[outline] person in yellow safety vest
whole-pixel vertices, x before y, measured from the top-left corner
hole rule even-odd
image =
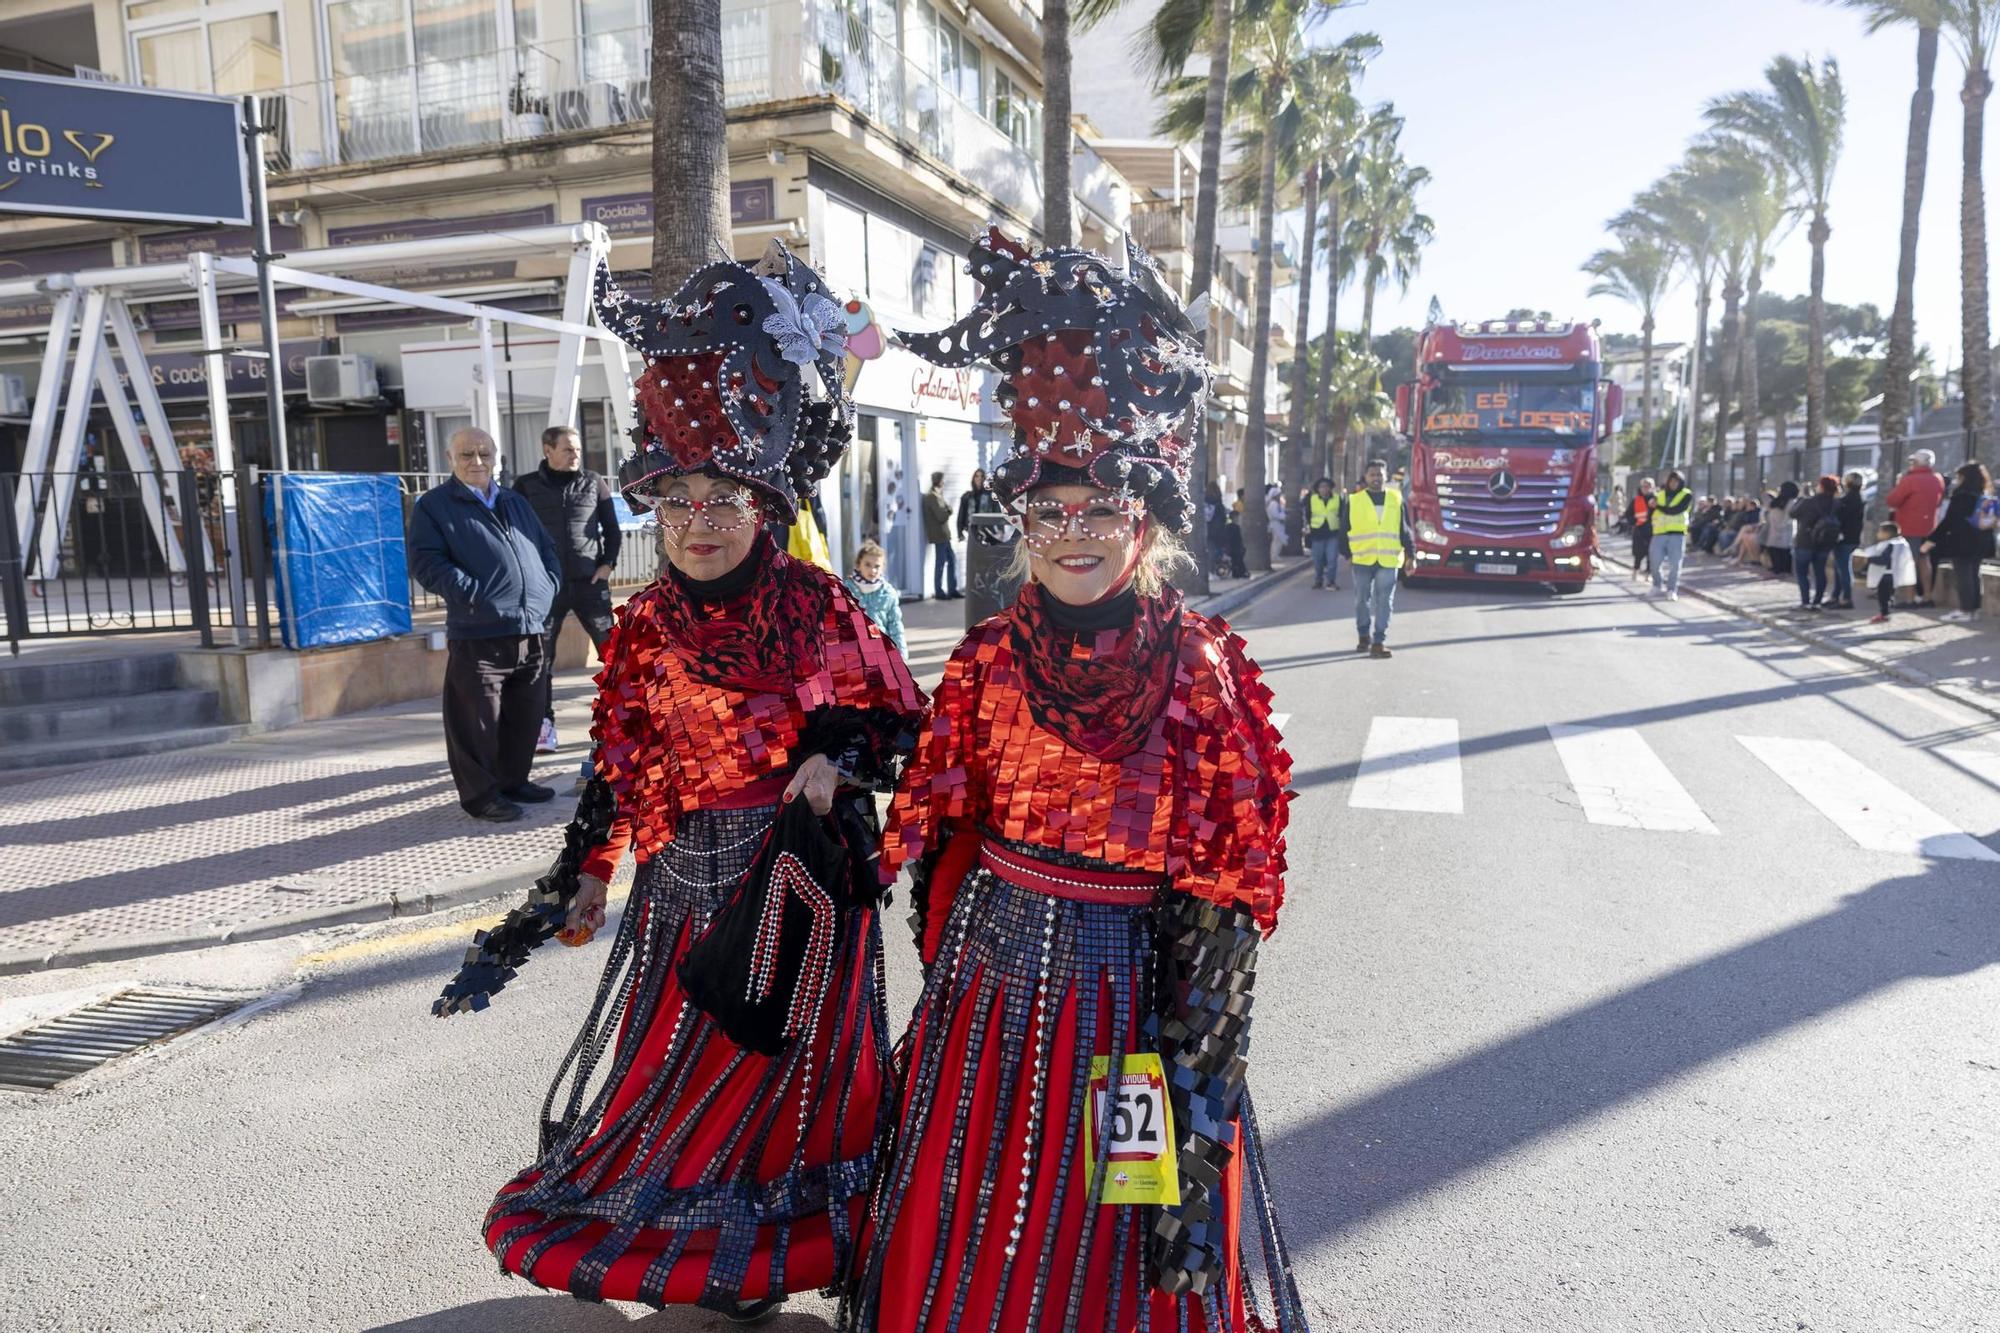
[[[1307,540],[1313,558],[1315,574],[1313,588],[1338,588],[1337,575],[1338,567],[1341,500],[1330,477],[1321,477],[1308,498],[1308,514]]]
[[[1652,588],[1654,594],[1666,593],[1668,600],[1677,600],[1693,495],[1679,471],[1668,471],[1651,512],[1652,527],[1650,557]]]
[[[1412,544],[1401,492],[1387,486],[1387,464],[1378,459],[1369,461],[1364,472],[1365,487],[1342,499],[1339,541],[1352,566],[1356,596],[1357,650],[1378,659],[1392,656],[1385,641],[1392,610],[1399,571]]]

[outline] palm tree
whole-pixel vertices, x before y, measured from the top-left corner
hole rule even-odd
[[[1361,278],[1363,303],[1359,345],[1365,348],[1372,344],[1375,294],[1392,278],[1403,292],[1420,267],[1423,248],[1434,238],[1435,228],[1431,219],[1416,207],[1416,194],[1431,179],[1428,169],[1409,165],[1393,142],[1376,143],[1358,164],[1348,216],[1343,228],[1341,262]],[[1344,464],[1345,437],[1335,436],[1335,447]]]
[[[1726,136],[1699,143],[1697,149],[1717,174],[1713,213],[1717,231],[1724,311],[1716,360],[1716,417],[1712,458],[1719,462],[1726,458],[1732,381],[1744,363],[1745,329],[1751,325],[1745,300],[1749,292],[1761,289],[1761,272],[1766,262],[1772,234],[1787,212],[1780,168]],[[1751,357],[1743,401],[1750,416],[1754,416],[1755,362]]]
[[[1362,342],[1357,332],[1336,333],[1321,342],[1321,358],[1335,367],[1324,400],[1331,421],[1329,439],[1343,445],[1351,429],[1364,432],[1387,424],[1393,415],[1393,403],[1382,389],[1382,379],[1389,366]],[[1337,491],[1344,488],[1334,463],[1327,463],[1327,474],[1336,476]]]
[[[1069,0],[1042,0],[1042,34],[1043,102],[1042,143],[1043,243],[1052,247],[1073,245],[1071,173],[1073,161],[1071,98],[1071,18]]]
[[[731,240],[720,0],[652,0],[652,86],[656,91],[651,153],[654,231],[652,254],[653,289],[656,294],[670,294],[689,274],[713,261],[717,244],[728,250]]]
[[[1933,84],[1939,46],[1939,30],[1948,0],[1830,0],[1865,14],[1867,31],[1872,35],[1891,27],[1914,26],[1917,30],[1917,80],[1911,99],[1903,182],[1901,227],[1895,299],[1884,365],[1877,472],[1886,477],[1896,460],[1911,416],[1911,375],[1915,362],[1913,297],[1921,207],[1925,184],[1930,127],[1935,97]]]
[[[1810,451],[1821,447],[1825,431],[1826,406],[1825,247],[1832,230],[1826,217],[1833,174],[1838,161],[1844,130],[1844,90],[1836,61],[1830,55],[1815,66],[1812,60],[1779,55],[1765,69],[1768,91],[1741,91],[1712,101],[1705,114],[1717,129],[1741,139],[1782,165],[1797,196],[1797,207],[1811,218],[1807,234],[1812,250],[1808,311],[1808,344],[1806,446]]]
[[[1991,423],[1991,355],[1987,258],[1983,184],[1983,114],[1994,84],[1988,68],[2000,36],[2000,0],[1942,0],[1944,29],[1966,69],[1960,96],[1964,111],[1960,213],[1964,423],[1969,443],[1976,448],[1982,442],[1977,435]]]
[[[1384,142],[1393,144],[1400,134],[1403,123],[1391,104],[1384,103],[1370,112],[1367,119],[1328,160],[1322,182],[1328,204],[1325,230],[1327,311],[1326,328],[1329,332],[1337,328],[1339,291],[1351,275],[1351,267],[1343,262],[1341,242],[1346,204],[1352,198],[1362,162]],[[1317,366],[1316,413],[1312,446],[1323,475],[1332,475],[1341,483],[1332,461],[1333,411],[1329,387],[1342,353],[1338,340],[1330,340]]]
[[[1581,267],[1595,278],[1588,295],[1614,298],[1633,306],[1641,313],[1642,366],[1642,438],[1651,441],[1653,430],[1653,350],[1657,308],[1674,281],[1674,254],[1670,246],[1642,231],[1629,230],[1616,235],[1617,247],[1597,250]]]
[[[1759,446],[1761,400],[1756,346],[1757,332],[1756,311],[1764,274],[1776,243],[1795,221],[1797,216],[1788,206],[1790,191],[1779,165],[1766,160],[1750,173],[1752,185],[1739,206],[1749,229],[1749,252],[1736,352],[1741,391],[1744,457],[1757,457]]]

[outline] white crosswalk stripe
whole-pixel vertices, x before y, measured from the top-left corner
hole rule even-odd
[[[1943,817],[1827,741],[1738,736],[1748,750],[1864,849],[1909,855],[2000,862],[2000,855],[1955,827]]]
[[[1635,729],[1549,725],[1549,733],[1590,823],[1646,830],[1717,834],[1718,829]]]
[[[1440,813],[1464,813],[1463,790],[1459,753],[1459,725],[1455,718],[1413,718],[1376,716],[1372,721],[1358,773],[1349,796],[1350,807]]]
[[[1964,744],[1939,747],[1938,754],[1995,787],[2000,789],[2000,749],[1988,748],[1975,745]]]

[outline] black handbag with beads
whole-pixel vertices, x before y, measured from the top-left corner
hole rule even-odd
[[[849,852],[833,819],[815,815],[802,795],[785,804],[736,890],[681,959],[677,975],[686,994],[738,1046],[769,1057],[782,1053],[793,1040],[816,1029],[836,973],[851,908]]]

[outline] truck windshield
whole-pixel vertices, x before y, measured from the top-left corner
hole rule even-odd
[[[1554,382],[1534,379],[1457,379],[1429,389],[1425,398],[1423,428],[1427,436],[1502,435],[1530,445],[1536,436],[1557,440],[1589,439],[1596,396],[1594,381]]]

